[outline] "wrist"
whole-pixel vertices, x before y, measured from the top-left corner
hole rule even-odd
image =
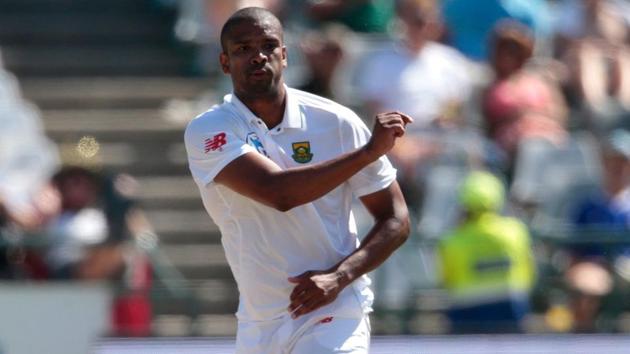
[[[370,141],[367,144],[362,147],[359,151],[360,151],[361,160],[366,162],[366,164],[372,163],[380,158],[380,154],[377,153],[374,149]]]
[[[340,285],[341,288],[344,288],[349,285],[352,281],[353,280],[350,274],[349,275],[346,271],[340,270],[336,270],[334,273],[335,278],[336,276],[337,281]]]

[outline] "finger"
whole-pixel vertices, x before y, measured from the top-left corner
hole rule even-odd
[[[292,314],[292,318],[298,318],[298,317],[309,313],[316,310],[326,304],[326,298],[322,297],[316,297],[318,298],[314,298],[307,302],[303,303],[301,307],[295,309],[295,310]]]
[[[376,118],[379,122],[383,123],[381,122],[387,121],[393,119],[400,119],[402,120],[401,116],[399,114],[392,112],[389,112],[385,113],[381,113],[376,116]]]
[[[293,319],[297,318],[298,315],[295,313],[302,307],[301,303],[300,305],[293,309],[289,309],[289,314]]]
[[[403,120],[405,124],[413,123],[413,118],[406,114],[401,112],[396,112]]]
[[[408,119],[410,119],[410,117],[408,117],[396,114],[391,115],[387,116],[381,118],[380,120],[381,124],[388,122],[398,122],[401,124],[408,124]]]
[[[383,124],[383,127],[388,128],[400,127],[400,128],[404,129],[404,125],[402,122],[398,121],[394,121],[390,122],[385,122],[387,123]]]
[[[290,300],[291,302],[298,301],[307,297],[309,293],[313,293],[310,286],[308,285],[304,285],[299,288],[294,289],[291,294],[290,296]]]
[[[297,276],[289,277],[287,278],[289,282],[294,283],[299,283],[304,280],[310,278],[312,272],[311,271],[307,271]]]
[[[318,297],[315,292],[309,291],[305,291],[305,292],[299,295],[295,300],[291,301],[291,302],[288,308],[289,312],[293,312],[294,311],[299,307],[303,306],[303,305],[313,301],[313,299],[317,298]]]
[[[290,300],[292,301],[294,300],[304,292],[306,292],[307,287],[307,283],[300,283],[300,284],[296,286],[293,290],[290,295]]]
[[[400,134],[401,135],[405,133],[405,129],[404,126],[397,124],[392,124],[394,125],[390,125],[384,126],[385,128],[393,130],[394,134],[396,135]]]

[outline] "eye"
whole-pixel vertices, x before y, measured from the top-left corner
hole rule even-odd
[[[243,53],[249,50],[249,46],[247,45],[240,45],[236,47],[234,51],[236,53]]]
[[[263,45],[263,49],[267,51],[271,51],[275,50],[278,46],[278,44],[274,42],[268,42]]]

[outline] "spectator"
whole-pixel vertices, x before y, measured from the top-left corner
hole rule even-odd
[[[326,30],[320,31],[315,31],[308,33],[302,41],[301,48],[310,71],[310,77],[299,89],[328,98],[333,99],[333,81],[335,73],[343,56],[343,49],[339,37],[344,35],[339,28],[330,27]]]
[[[150,232],[150,227],[132,201],[120,193],[121,188],[117,188],[116,184],[126,183],[123,176],[113,180],[103,179],[87,169],[80,167],[64,167],[53,178],[53,183],[58,190],[61,197],[61,211],[48,225],[46,231],[51,238],[49,248],[45,254],[52,278],[59,279],[104,280],[121,280],[122,290],[115,299],[113,306],[114,331],[120,335],[149,335],[151,311],[148,296],[150,284],[149,266],[146,257],[128,242],[128,233],[135,235]]]
[[[630,17],[628,10],[628,4],[623,1],[607,0],[589,0],[583,1],[561,0],[556,10],[557,18],[555,25],[556,35],[555,41],[556,49],[556,53],[560,56],[576,42],[586,39],[598,39],[614,45],[621,45],[628,40]]]
[[[438,8],[434,0],[397,0],[396,5],[396,15],[401,27],[402,37],[400,41],[392,43],[369,59],[361,70],[360,91],[371,117],[375,112],[388,111],[399,111],[406,112],[414,118],[414,126],[410,126],[405,136],[389,154],[398,170],[401,185],[411,204],[420,199],[421,193],[418,180],[421,179],[423,162],[439,156],[441,147],[435,143],[436,139],[425,139],[428,131],[444,122],[458,120],[462,104],[469,98],[472,84],[470,76],[470,63],[455,50],[433,41],[439,36],[441,26]]]
[[[60,195],[61,201],[61,208],[58,215],[48,224],[46,232],[52,237],[46,257],[53,278],[69,279],[85,277],[100,278],[110,274],[96,273],[87,270],[86,254],[89,247],[103,242],[107,238],[108,227],[105,215],[102,209],[95,207],[99,196],[99,182],[96,175],[85,169],[76,167],[64,168],[53,177],[53,183]],[[111,265],[120,264],[121,258],[107,263]]]
[[[565,105],[559,90],[551,79],[526,66],[532,55],[534,44],[534,40],[527,28],[515,22],[501,22],[495,29],[492,41],[493,53],[492,64],[495,74],[495,80],[486,91],[483,101],[483,109],[489,134],[494,141],[510,156],[514,158],[518,145],[527,139],[540,138],[556,143],[562,142],[566,136],[565,126],[567,114]]]
[[[579,123],[597,133],[606,133],[613,129],[625,126],[627,128],[630,109],[630,51],[628,44],[630,33],[627,15],[628,3],[609,0],[589,0],[580,2],[565,1],[560,5],[556,42],[556,54],[567,66],[569,74],[565,89],[573,108],[581,114],[582,119]]]
[[[535,267],[527,228],[518,220],[498,215],[504,199],[504,187],[495,176],[486,172],[472,172],[464,181],[459,192],[459,199],[465,214],[459,226],[440,241],[438,253],[442,271],[442,281],[449,295],[451,308],[448,313],[454,333],[481,332],[506,332],[519,331],[522,320],[529,310],[529,293],[534,282]]]
[[[593,198],[588,199],[578,206],[574,219],[574,224],[579,227],[596,227],[611,230],[630,230],[630,132],[623,130],[615,130],[609,137],[603,148],[604,187],[601,194]]]
[[[59,199],[54,189],[47,183],[58,162],[57,149],[43,133],[42,124],[37,110],[33,105],[23,101],[15,78],[0,68],[0,238],[0,278],[18,278],[31,275],[24,263],[24,252],[18,248],[7,245],[7,240],[4,236],[9,233],[18,235],[25,231],[36,231],[57,211]],[[18,250],[19,257],[8,257],[14,250]]]
[[[556,56],[566,64],[568,71],[566,76],[565,89],[571,105],[584,119],[578,122],[583,126],[598,133],[605,133],[628,124],[627,119],[630,109],[630,49],[627,44],[630,34],[628,4],[622,1],[606,0],[575,1],[567,0],[561,2],[558,12],[555,46]]]
[[[441,25],[437,5],[432,0],[398,0],[396,4],[396,14],[401,26],[402,37],[399,42],[389,44],[372,58],[362,70],[361,90],[363,98],[370,107],[371,113],[386,110],[399,110],[407,112],[415,119],[415,129],[425,128],[453,105],[461,103],[468,97],[470,89],[470,79],[468,71],[468,63],[457,51],[433,41],[439,36]]]
[[[4,219],[16,225],[20,228],[31,230],[37,229],[55,209],[55,197],[47,183],[58,163],[57,149],[43,133],[42,125],[37,109],[32,105],[18,100],[13,102],[0,105],[0,203],[4,208]]]
[[[610,136],[603,149],[604,185],[601,193],[590,196],[576,206],[573,221],[574,228],[573,234],[580,234],[586,232],[591,235],[619,234],[630,231],[630,133],[626,131],[616,130]],[[612,290],[613,283],[611,271],[613,262],[618,265],[627,267],[630,257],[630,248],[627,242],[613,246],[607,243],[598,243],[596,239],[583,245],[572,247],[571,261],[566,274],[566,280],[572,291],[571,305],[574,319],[574,330],[581,332],[590,332],[596,330],[596,322],[601,306],[602,298]]]

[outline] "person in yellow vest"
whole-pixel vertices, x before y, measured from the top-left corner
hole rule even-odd
[[[499,215],[504,201],[504,185],[493,175],[487,172],[475,171],[465,178],[459,192],[459,201],[465,214],[459,226],[441,239],[438,248],[438,255],[441,265],[443,285],[449,294],[450,306],[448,314],[454,333],[477,333],[520,332],[522,319],[529,310],[529,294],[535,278],[535,263],[530,244],[530,237],[526,226],[516,219]]]

